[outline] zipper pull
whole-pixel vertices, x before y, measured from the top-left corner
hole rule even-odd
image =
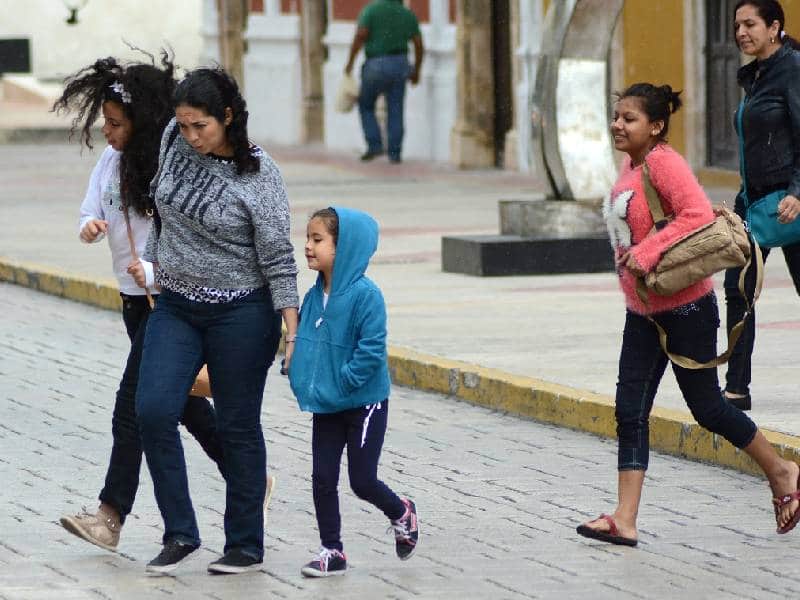
[[[323,319],[321,316],[315,323],[315,328],[319,328],[323,321]]]

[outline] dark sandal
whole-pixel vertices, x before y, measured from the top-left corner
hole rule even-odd
[[[607,522],[610,530],[606,531],[597,530],[584,524],[580,525],[576,528],[577,533],[585,537],[613,544],[634,547],[638,544],[638,540],[621,536],[613,518],[610,515],[602,514],[595,520],[603,520]],[[800,513],[799,509],[796,513]]]
[[[796,500],[800,501],[800,489],[798,489],[791,493],[778,498],[773,498],[772,502],[773,502],[776,518],[776,520],[780,513],[780,509]],[[782,527],[778,527],[776,531],[779,534],[785,534],[794,529],[800,520],[800,507],[799,505],[792,515],[791,519]],[[800,476],[798,478],[798,488],[800,488]]]

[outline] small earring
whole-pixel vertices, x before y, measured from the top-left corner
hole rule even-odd
[[[775,43],[775,39],[774,37],[770,37],[770,43],[773,44]]]

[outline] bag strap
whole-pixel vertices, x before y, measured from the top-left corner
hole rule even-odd
[[[127,233],[131,254],[134,261],[140,260],[137,252],[130,222],[129,214],[127,205],[123,203],[123,212],[126,225]],[[148,288],[145,286],[145,293],[151,308],[154,308],[154,301]]]
[[[736,113],[736,127],[738,138],[738,144],[739,166],[740,176],[742,183],[742,196],[747,206],[750,202],[747,193],[747,187],[745,161],[743,126],[743,115],[745,104],[745,99],[741,100]]]
[[[689,369],[703,369],[716,367],[728,361],[748,319],[752,314],[755,302],[760,295],[763,282],[763,261],[760,248],[757,243],[752,243],[754,250],[747,262],[742,268],[739,278],[738,287],[745,301],[746,310],[741,320],[734,325],[728,336],[728,347],[723,353],[707,362],[701,363],[691,358],[670,352],[667,348],[667,334],[660,324],[651,317],[646,317],[656,326],[659,336],[659,341],[663,351],[674,364]],[[756,268],[756,283],[752,303],[748,299],[745,290],[745,277],[753,261]],[[755,261],[752,260],[755,254]]]
[[[165,149],[164,154],[165,158],[171,148],[179,132],[179,125],[176,123],[170,132]],[[161,232],[161,226],[162,224],[160,216],[154,201],[153,202],[153,219],[157,237],[159,237]],[[153,179],[157,186],[157,184],[160,178],[163,166],[163,163],[160,163],[157,171]],[[152,186],[151,188],[151,196],[152,194]]]
[[[654,224],[648,235],[651,235],[665,226],[668,221],[665,216],[660,198],[651,181],[647,164],[645,162],[642,166],[642,178],[645,194],[652,219]],[[643,277],[636,277],[636,292],[641,301],[646,305],[649,303],[649,294]]]
[[[751,242],[752,251],[748,260],[741,270],[738,283],[738,289],[744,299],[746,309],[742,318],[731,330],[728,336],[728,348],[721,354],[712,360],[702,363],[688,357],[670,352],[667,346],[667,332],[651,316],[646,317],[655,324],[659,334],[659,341],[663,351],[674,364],[689,369],[704,369],[718,366],[727,362],[742,332],[747,320],[752,315],[754,304],[760,295],[763,283],[763,260],[760,248],[757,243]],[[643,183],[654,225],[651,233],[661,228],[666,221],[659,196],[652,184],[646,163],[643,167]],[[756,270],[756,283],[752,303],[748,300],[745,288],[745,279],[750,268],[754,263]],[[646,305],[648,301],[648,291],[642,276],[636,279],[636,292]],[[739,122],[742,117],[738,116]]]
[[[650,178],[648,166],[645,162],[642,167],[643,178],[642,176],[644,189],[651,215],[654,224],[649,235],[663,228],[668,222],[664,212],[660,197],[654,187]]]

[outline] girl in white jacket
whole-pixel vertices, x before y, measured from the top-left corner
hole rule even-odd
[[[76,111],[72,132],[81,126],[81,141],[91,150],[91,130],[101,111],[104,121],[102,132],[108,144],[94,169],[80,210],[79,237],[84,243],[95,243],[107,236],[111,251],[114,272],[119,282],[123,320],[132,345],[116,397],[112,421],[113,444],[104,486],[99,495],[100,504],[97,511],[62,517],[61,524],[70,532],[102,548],[114,551],[118,545],[120,530],[132,508],[138,486],[142,451],[135,410],[135,400],[145,328],[152,307],[147,292],[155,299],[152,264],[137,259],[145,245],[153,214],[153,203],[149,196],[149,184],[155,173],[162,130],[172,115],[171,101],[175,85],[173,65],[164,51],[159,68],[151,55],[151,63],[121,63],[111,57],[99,60],[68,78],[64,92],[53,109]],[[191,395],[181,420],[224,474],[221,447],[217,438],[215,412],[209,400]],[[139,287],[130,273],[142,271],[146,274],[146,288]],[[126,215],[130,225],[130,243]]]

